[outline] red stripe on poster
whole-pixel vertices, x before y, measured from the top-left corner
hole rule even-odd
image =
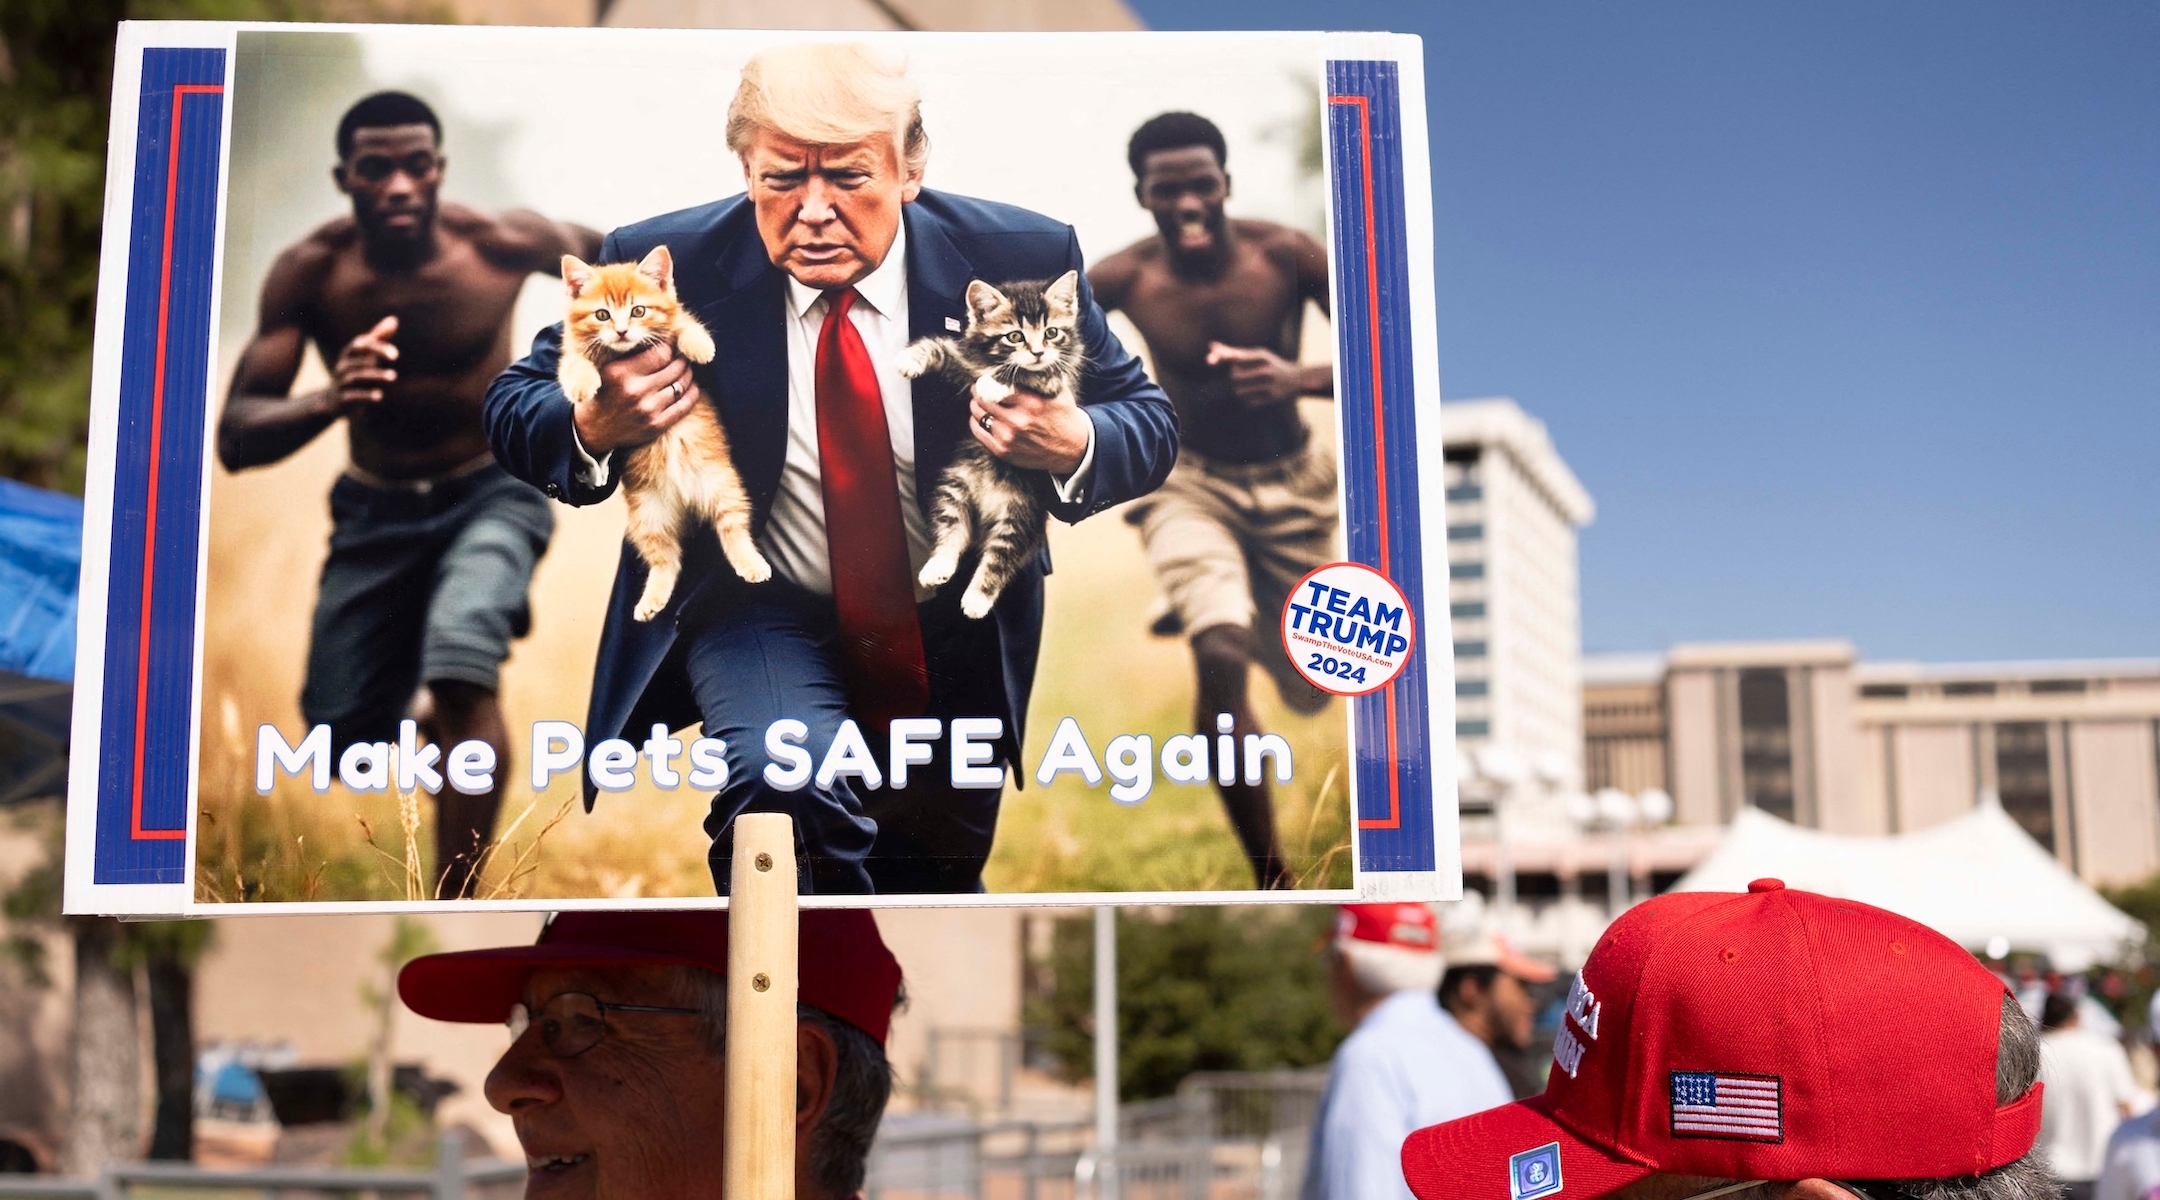
[[[144,534],[144,556],[133,756],[133,778],[130,836],[138,840],[180,840],[186,838],[186,829],[144,829],[142,822],[142,789],[155,554],[169,308],[171,292],[173,238],[184,100],[190,94],[221,94],[223,85],[175,85],[174,89],[166,187],[162,263],[155,362],[152,386],[152,414]]]

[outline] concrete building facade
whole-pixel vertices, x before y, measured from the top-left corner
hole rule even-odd
[[[1471,756],[1491,745],[1505,747],[1526,762],[1559,755],[1569,764],[1566,783],[1579,786],[1581,745],[1579,584],[1576,531],[1594,517],[1594,503],[1555,449],[1543,423],[1525,413],[1509,398],[1443,404],[1450,622],[1454,642],[1457,746]]]
[[[1674,796],[1676,824],[1722,825],[1746,804],[1824,832],[1878,835],[1921,830],[1967,812],[1986,791],[2057,860],[2092,884],[2127,883],[2160,872],[2160,659],[1937,664],[1861,662],[1850,644],[1834,640],[1679,645],[1664,655],[1599,656],[1585,663],[1585,748],[1589,787],[1663,786]]]

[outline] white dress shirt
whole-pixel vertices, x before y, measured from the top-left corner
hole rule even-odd
[[[830,305],[826,293],[788,277],[785,320],[788,362],[788,416],[785,455],[778,489],[757,543],[777,575],[819,596],[832,593],[829,546],[825,528],[815,387],[817,344]],[[876,369],[891,447],[912,579],[917,576],[932,550],[931,526],[918,496],[911,382],[894,365],[910,338],[904,221],[882,263],[854,287],[860,297],[847,312]],[[1072,504],[1083,498],[1096,444],[1092,419],[1082,460],[1070,477],[1052,479],[1061,500]],[[580,443],[581,477],[589,486],[605,486],[613,454],[593,458]],[[918,602],[936,592],[917,585]]]
[[[2141,1099],[2122,1044],[2098,1031],[2072,1027],[2045,1032],[2040,1036],[2041,1082],[2045,1084],[2045,1099],[2036,1148],[2043,1150],[2058,1180],[2077,1182],[2096,1180],[2103,1170],[2110,1137],[2124,1118],[2124,1108],[2135,1108]]]
[[[1395,993],[1379,1003],[1338,1048],[1316,1118],[1311,1151],[1301,1192],[1302,1200],[1414,1200],[1401,1168],[1401,1145],[1417,1129],[1513,1102],[1513,1094],[1490,1050],[1441,1009],[1432,990],[1412,989]]]

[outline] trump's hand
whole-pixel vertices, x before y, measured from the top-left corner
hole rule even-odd
[[[1056,476],[1070,475],[1084,461],[1091,424],[1073,398],[1051,398],[1012,389],[985,377],[976,381],[970,404],[970,430],[978,442],[998,458],[1019,468],[1044,470]]]
[[[619,448],[651,442],[701,402],[701,394],[691,374],[689,363],[668,343],[657,343],[598,367],[602,385],[591,399],[574,407],[573,416],[578,436],[587,452],[598,457]]]

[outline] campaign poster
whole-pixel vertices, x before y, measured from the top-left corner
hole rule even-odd
[[[102,268],[67,850],[69,911],[140,914],[724,905],[734,817],[790,813],[805,905],[1138,903],[1451,899],[1460,893],[1424,85],[1417,39],[1383,34],[848,35],[728,31],[127,23],[118,50]]]

